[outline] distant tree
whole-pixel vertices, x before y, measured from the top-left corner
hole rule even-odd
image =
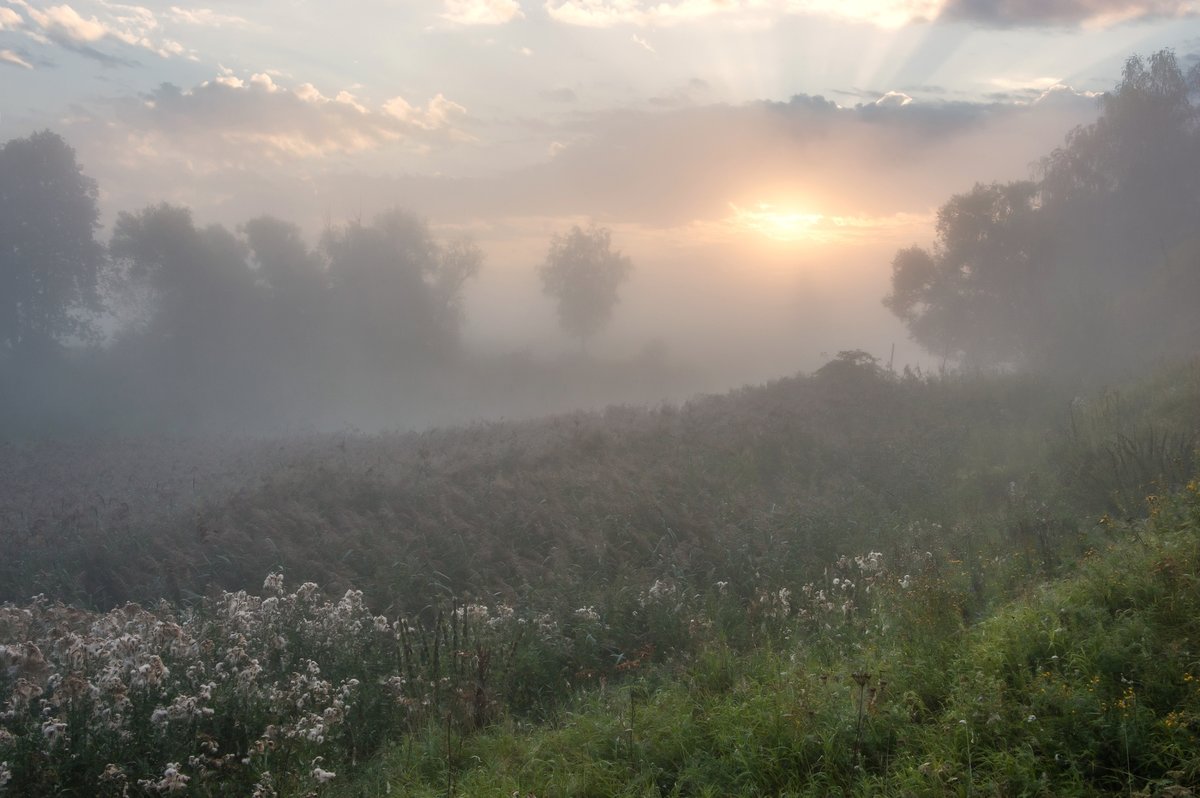
[[[264,215],[246,222],[240,228],[248,243],[259,278],[271,292],[288,301],[304,302],[309,297],[320,294],[328,282],[325,266],[319,253],[309,248],[296,225],[273,217]]]
[[[264,360],[265,327],[268,323],[262,291],[248,265],[248,245],[218,224],[197,229],[189,209],[161,203],[136,213],[119,214],[110,244],[110,252],[124,272],[126,283],[148,297],[149,310],[143,325],[122,335],[118,348],[130,370],[129,378],[159,402],[166,413],[181,417],[187,423],[202,423],[223,416],[248,413],[247,400],[255,390],[259,364]]]
[[[149,207],[135,214],[123,212],[118,216],[110,246],[111,255],[122,261],[131,280],[142,283],[152,294],[160,324],[171,325],[170,333],[203,338],[201,327],[220,324],[233,305],[253,295],[254,278],[247,264],[248,246],[220,225],[196,228],[189,209],[164,203]]]
[[[620,252],[611,250],[611,230],[594,226],[585,231],[576,225],[566,236],[554,235],[547,256],[540,269],[543,291],[557,301],[560,326],[569,334],[579,338],[582,346],[608,323],[618,300],[618,289],[633,269],[631,260]]]
[[[370,226],[357,222],[327,231],[320,245],[326,258],[339,328],[356,338],[354,345],[381,365],[394,360],[397,364],[412,357],[444,354],[457,344],[461,318],[461,294],[466,282],[479,271],[483,255],[475,245],[462,239],[444,245],[435,238],[426,222],[411,213],[394,210],[378,216]]]
[[[301,418],[310,418],[329,403],[330,386],[336,381],[329,378],[332,363],[336,362],[338,342],[331,333],[331,307],[328,269],[322,254],[308,245],[297,226],[270,216],[260,216],[239,227],[249,247],[254,277],[263,292],[260,333],[261,354],[257,382],[281,397],[276,408],[287,408]]]
[[[41,131],[26,138],[10,140],[0,148],[0,352],[40,350],[72,338],[88,337],[93,331],[88,316],[101,308],[99,285],[104,261],[103,247],[94,239],[98,227],[97,184],[83,174],[72,149],[56,133]]]

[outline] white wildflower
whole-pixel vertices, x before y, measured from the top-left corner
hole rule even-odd
[[[178,762],[169,763],[164,770],[162,778],[156,781],[147,779],[138,781],[139,786],[159,792],[175,792],[185,790],[190,777],[180,773],[180,766]]]
[[[263,584],[263,591],[280,597],[283,593],[284,583],[284,577],[282,573],[276,572],[268,575]]]
[[[53,746],[59,739],[65,731],[67,727],[66,723],[54,718],[43,722],[41,729],[43,736],[49,745]]]

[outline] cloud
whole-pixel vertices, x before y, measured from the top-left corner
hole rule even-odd
[[[113,42],[149,51],[163,58],[185,55],[187,51],[179,42],[159,36],[160,25],[155,13],[146,7],[100,1],[104,19],[95,15],[84,16],[69,4],[65,4],[36,8],[25,0],[10,0],[18,7],[23,8],[33,26],[26,28],[27,35],[41,43],[52,43],[109,66],[130,66],[137,63],[132,59],[101,50],[97,45]]]
[[[199,166],[212,163],[249,165],[265,159],[274,163],[359,153],[395,146],[411,152],[423,152],[437,145],[471,139],[457,125],[466,117],[466,109],[438,94],[421,107],[396,96],[374,109],[345,89],[330,98],[307,82],[294,89],[279,85],[268,73],[255,73],[244,79],[228,72],[187,90],[167,83],[140,99],[123,102],[118,107],[120,120],[129,131],[156,152],[182,157]]]
[[[173,6],[168,11],[167,18],[173,22],[200,27],[241,27],[249,25],[249,21],[240,16],[223,14],[207,8],[198,8],[190,9]]]
[[[404,123],[421,130],[433,132],[450,131],[462,141],[467,134],[454,130],[454,119],[465,117],[467,109],[439,94],[429,100],[425,108],[415,107],[401,97],[392,98],[383,104],[383,111]]]
[[[693,230],[728,240],[741,234],[731,222],[731,206],[749,210],[769,203],[785,217],[811,215],[809,241],[862,241],[877,233],[905,244],[927,240],[930,232],[916,229],[934,208],[975,182],[1029,178],[1031,163],[1061,144],[1067,131],[1096,117],[1095,100],[1065,87],[1011,102],[904,101],[903,93],[878,92],[847,108],[820,96],[798,95],[785,102],[683,104],[584,112],[567,102],[559,115],[496,123],[468,149],[478,168],[465,170],[462,146],[478,123],[457,103],[439,93],[424,101],[401,97],[380,100],[255,73],[229,73],[188,89],[165,85],[147,95],[122,101],[67,130],[85,165],[105,189],[110,206],[126,209],[160,199],[192,205],[199,218],[235,224],[267,210],[318,231],[324,214],[375,213],[399,203],[440,223],[498,225],[512,218],[590,218],[607,225],[633,224],[683,237]],[[503,168],[500,155],[514,138],[528,149],[527,166]]]
[[[467,25],[496,25],[505,24],[523,16],[519,2],[515,0],[444,0],[444,18],[456,24]]]
[[[76,43],[94,43],[106,37],[110,32],[94,15],[89,19],[82,18],[70,5],[50,6],[43,11],[27,5],[26,10],[33,22],[52,40]]]
[[[767,25],[783,16],[816,16],[889,28],[938,20],[967,22],[996,27],[1083,25],[1091,27],[1104,27],[1129,21],[1160,17],[1182,17],[1200,14],[1200,3],[1195,0],[547,0],[544,7],[551,18],[563,24],[593,27],[610,27],[624,25],[660,27],[702,21],[718,17]]]
[[[873,219],[891,218],[898,213],[920,216],[977,181],[1029,178],[1031,163],[1060,144],[1069,129],[1094,119],[1098,109],[1093,99],[1065,89],[1053,102],[989,103],[902,101],[841,107],[824,98],[800,95],[788,101],[677,106],[666,110],[630,110],[569,114],[566,119],[526,131],[531,143],[540,143],[546,161],[490,178],[408,178],[382,182],[346,177],[345,187],[332,192],[348,203],[358,191],[374,207],[386,207],[387,197],[410,197],[421,212],[440,219],[498,218],[511,215],[588,217],[609,222],[634,222],[657,228],[680,228],[697,220],[725,224],[731,203],[747,209],[763,202],[823,216],[828,235],[862,233]]]
[[[631,37],[632,42],[648,52],[652,54],[657,54],[656,50],[643,38],[634,33]]]
[[[561,23],[589,27],[610,27],[620,25],[666,25],[702,19],[719,14],[740,11],[743,4],[737,0],[726,2],[719,0],[682,0],[656,3],[634,0],[546,0],[545,9],[551,18]]]
[[[34,68],[30,62],[14,51],[9,49],[0,49],[0,64],[6,64],[30,70]]]
[[[621,25],[650,26],[667,26],[724,17],[762,23],[783,16],[821,16],[888,27],[898,27],[911,22],[931,19],[945,0],[607,0],[547,0],[545,8],[549,16],[560,23],[591,27],[611,27]]]
[[[876,106],[884,106],[903,107],[913,102],[913,98],[905,93],[893,90],[885,93],[872,103]]]
[[[23,18],[16,12],[8,7],[0,6],[0,31],[7,30],[13,30],[19,27],[23,24]]]
[[[952,21],[967,21],[995,27],[1084,25],[1091,27],[1105,27],[1124,22],[1146,19],[1194,16],[1200,13],[1200,4],[1191,0],[947,0],[939,18]]]

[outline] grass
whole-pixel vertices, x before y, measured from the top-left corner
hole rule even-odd
[[[578,695],[554,723],[526,724],[511,720],[455,743],[449,760],[434,742],[394,746],[333,795],[377,795],[391,789],[407,796],[443,796],[446,765],[454,771],[455,795],[617,796],[676,795],[1186,795],[1200,780],[1200,655],[1200,492],[1194,482],[1181,496],[1159,502],[1160,514],[1104,551],[1088,556],[1066,577],[1037,586],[967,629],[918,593],[892,594],[902,613],[925,618],[924,632],[897,625],[835,663],[814,655],[803,636],[790,646],[760,646],[749,654],[716,642],[691,659],[622,685]]]
[[[176,455],[127,441],[104,456],[135,474],[154,474],[179,505],[164,512],[154,493],[108,473],[99,512],[77,512],[89,495],[80,450],[10,449],[0,467],[20,477],[5,497],[20,536],[37,526],[41,543],[0,564],[10,595],[38,588],[52,597],[0,606],[0,790],[10,794],[373,795],[768,795],[1175,795],[1197,788],[1200,676],[1197,483],[1186,478],[1200,421],[1200,380],[1194,363],[1083,401],[1016,377],[895,377],[865,362],[845,363],[818,373],[691,404],[398,436],[249,443],[194,468],[166,467]],[[118,598],[172,598],[126,607]],[[76,474],[54,493],[53,475]]]

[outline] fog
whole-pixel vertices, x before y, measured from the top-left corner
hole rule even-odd
[[[843,351],[863,351],[891,371],[1039,369],[1096,380],[1110,367],[1187,350],[1190,324],[1169,325],[1156,346],[1127,330],[1178,300],[1131,277],[1154,261],[1162,282],[1189,262],[1193,122],[1191,56],[1122,64],[1131,30],[1096,10],[1004,16],[949,3],[929,28],[892,8],[876,30],[845,8],[803,34],[789,12],[768,26],[749,9],[679,9],[669,25],[621,40],[651,61],[605,72],[598,55],[624,25],[649,26],[664,10],[561,4],[545,11],[579,46],[574,56],[514,4],[457,4],[430,22],[411,60],[449,64],[435,46],[476,48],[480,60],[441,81],[340,85],[318,69],[312,78],[202,55],[216,28],[249,38],[254,24],[231,14],[81,15],[19,4],[3,16],[6,107],[1,119],[5,303],[0,308],[7,434],[409,429],[627,403],[655,405],[815,370]],[[787,34],[837,37],[877,48],[861,63],[826,46],[820,66],[778,48]],[[1042,25],[1086,25],[1059,54],[1000,69],[1003,47],[1034,47]],[[686,24],[710,33],[733,19],[741,45],[707,64],[688,56]],[[767,46],[780,57],[776,70],[736,68],[732,54]],[[90,72],[105,91],[72,98],[61,72]],[[197,50],[176,62],[170,31],[196,33]],[[968,60],[955,34],[981,30],[978,56]],[[1138,6],[1123,14],[1158,31],[1155,13]],[[1146,160],[1133,139],[1155,142],[1159,155]],[[1119,234],[1111,218],[1141,207]],[[554,58],[563,69],[539,72],[532,62]],[[484,67],[511,65],[510,83]],[[516,44],[520,29],[541,43]],[[470,40],[475,26],[495,35]]]
[[[1193,795],[1197,785],[1200,462],[1200,0],[411,0],[380,2],[0,0],[0,795],[412,795],[1047,794]]]

